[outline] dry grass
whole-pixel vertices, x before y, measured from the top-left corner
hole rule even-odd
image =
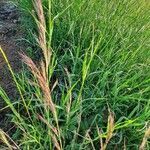
[[[0,142],[1,142],[6,145],[9,150],[19,150],[20,149],[18,145],[9,137],[9,135],[2,130],[0,128]],[[0,148],[1,150],[1,146]]]
[[[140,146],[139,150],[145,150],[145,149],[147,142],[148,138],[150,138],[150,127],[146,129],[142,142]]]
[[[110,111],[110,109],[109,109],[109,113],[107,127],[107,132],[106,136],[105,141],[104,143],[102,137],[100,140],[101,146],[100,150],[106,150],[107,146],[109,142],[113,136],[113,134],[115,127],[114,115],[113,112]]]

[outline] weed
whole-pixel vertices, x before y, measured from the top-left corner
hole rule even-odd
[[[13,112],[11,115],[12,121],[18,127],[12,138],[18,145],[22,149],[37,149],[41,150],[52,149],[64,149],[68,150],[85,149],[103,149],[138,149],[141,143],[140,149],[149,148],[148,134],[149,128],[145,133],[144,139],[141,131],[150,118],[150,113],[149,109],[150,105],[149,97],[150,91],[149,83],[150,83],[149,47],[150,25],[149,21],[150,11],[150,6],[148,1],[134,0],[127,1],[111,0],[106,1],[102,0],[89,0],[88,2],[84,0],[57,0],[53,1],[49,0],[39,0],[35,1],[25,0],[20,0],[19,6],[28,10],[36,23],[31,26],[37,29],[33,34],[37,42],[37,49],[40,48],[43,55],[37,63],[25,54],[21,54],[24,63],[28,66],[30,73],[25,69],[15,80],[19,86],[25,102],[17,101],[17,105],[11,103],[5,92],[1,88],[1,95]],[[24,113],[25,107],[28,111],[29,115]],[[143,143],[140,142],[143,137]],[[28,20],[28,18],[23,19]]]

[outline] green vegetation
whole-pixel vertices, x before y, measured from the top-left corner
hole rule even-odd
[[[13,102],[1,88],[0,94],[13,112],[9,115],[11,120],[15,125],[15,130],[11,137],[6,136],[3,132],[1,134],[4,142],[9,148],[16,147],[25,150],[46,150],[50,149],[67,150],[97,150],[114,149],[123,150],[127,149],[131,150],[142,149],[150,149],[150,144],[147,140],[150,135],[149,125],[150,115],[150,49],[150,4],[148,0],[72,0],[43,0],[42,5],[40,0],[35,0],[33,3],[29,0],[19,0],[18,4],[23,11],[24,17],[22,18],[24,27],[29,32],[27,41],[36,48],[31,49],[30,58],[24,54],[21,54],[23,61],[29,68],[24,67],[22,74],[15,76],[11,69],[12,74],[20,94],[20,100]],[[37,50],[40,55],[40,60],[35,64],[31,58],[35,58]]]

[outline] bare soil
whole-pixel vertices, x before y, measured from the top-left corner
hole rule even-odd
[[[18,52],[24,48],[19,44],[18,39],[20,39],[22,35],[22,32],[20,28],[21,28],[19,22],[19,13],[15,5],[12,3],[8,1],[3,2],[5,1],[0,0],[0,45],[6,54],[9,61],[15,73],[21,70],[20,68],[21,64],[18,56]],[[13,99],[14,98],[16,94],[16,90],[10,73],[8,69],[7,65],[1,54],[0,55],[0,86],[5,90],[9,97]],[[5,105],[0,95],[0,127],[4,126],[5,127],[4,123],[5,117],[6,112],[1,110]]]

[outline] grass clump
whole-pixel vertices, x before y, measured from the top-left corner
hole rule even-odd
[[[95,150],[100,149],[141,149],[145,148],[149,149],[149,136],[147,128],[149,127],[150,111],[149,112],[150,104],[150,90],[149,86],[150,80],[149,52],[150,21],[149,23],[150,9],[150,5],[148,1],[136,0],[124,1],[114,0],[107,1],[101,0],[89,0],[88,2],[84,0],[57,0],[53,1],[49,0],[37,0],[33,1],[26,0],[18,2],[20,6],[30,12],[37,26],[32,26],[38,46],[42,53],[41,59],[36,63],[29,57],[24,54],[21,54],[23,60],[31,72],[30,74],[26,69],[19,77],[14,77],[21,91],[21,95],[23,95],[24,103],[18,100],[16,105],[11,104],[5,92],[1,90],[4,99],[13,111],[11,115],[12,121],[16,125],[16,130],[12,136],[12,138],[21,149],[36,149],[43,150],[52,149],[65,150],[91,149]]]

